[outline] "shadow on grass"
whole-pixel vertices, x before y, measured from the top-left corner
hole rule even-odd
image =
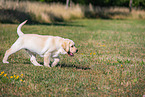
[[[90,70],[92,68],[85,66],[79,66],[71,64],[67,64],[63,63],[63,64],[58,63],[56,66],[56,67],[67,68],[74,68],[82,70]],[[30,64],[34,65],[29,61],[25,62],[22,64]],[[42,62],[37,62],[39,63],[44,66],[44,63]],[[52,64],[52,62],[49,63]],[[52,68],[53,68],[53,67],[52,66]]]
[[[47,26],[51,25],[52,27],[52,25],[57,26],[69,26],[74,27],[72,26],[77,27],[86,27],[84,25],[80,25],[72,24],[72,22],[54,22],[52,23],[36,23],[34,24],[43,25],[47,25]],[[30,25],[31,25],[31,24],[30,23]]]
[[[90,70],[92,68],[85,66],[87,67],[83,66],[79,66],[70,64],[59,64],[56,66],[60,66],[62,68],[74,68],[84,70]]]
[[[85,17],[90,18],[95,18],[108,19],[112,19],[113,16],[125,16],[126,17],[130,15],[130,13],[128,12],[118,12],[120,11],[114,12],[105,12],[102,10],[99,12],[94,12],[86,11],[85,13]],[[119,18],[117,19],[121,19],[123,18]]]

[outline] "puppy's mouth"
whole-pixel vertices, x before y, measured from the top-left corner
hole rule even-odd
[[[69,52],[66,53],[70,56],[74,56],[74,54],[69,51]]]

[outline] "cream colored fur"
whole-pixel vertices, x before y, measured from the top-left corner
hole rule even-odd
[[[10,63],[7,60],[10,55],[22,49],[24,49],[29,53],[30,57],[30,61],[36,66],[43,66],[37,62],[36,59],[36,54],[41,55],[39,56],[44,57],[44,66],[46,66],[50,67],[49,62],[50,64],[50,58],[53,58],[54,60],[54,61],[51,65],[51,67],[56,66],[60,59],[59,56],[59,54],[67,54],[71,56],[73,56],[73,53],[75,53],[79,50],[75,47],[75,43],[72,40],[68,39],[66,39],[56,36],[41,35],[33,34],[25,34],[21,31],[21,27],[28,21],[26,20],[18,26],[17,31],[17,35],[18,33],[19,37],[16,41],[11,47],[9,50],[7,50],[3,59],[3,63]]]

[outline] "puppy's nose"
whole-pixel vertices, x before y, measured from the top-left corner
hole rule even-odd
[[[77,54],[78,50],[78,48],[76,51]]]

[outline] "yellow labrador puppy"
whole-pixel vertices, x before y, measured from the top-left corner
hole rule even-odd
[[[26,20],[18,26],[17,31],[17,35],[18,33],[19,37],[16,41],[11,47],[9,50],[7,50],[3,59],[3,63],[10,63],[7,60],[10,55],[22,49],[24,49],[29,53],[30,57],[30,61],[36,66],[42,66],[36,60],[36,54],[41,55],[39,56],[44,57],[44,66],[46,66],[50,67],[49,62],[50,64],[50,60],[51,56],[54,60],[54,61],[51,65],[51,67],[56,66],[59,61],[59,54],[67,54],[71,56],[74,56],[74,53],[78,52],[78,50],[75,46],[75,44],[72,40],[68,39],[66,39],[56,36],[39,35],[35,34],[25,34],[21,31],[21,27],[28,21]]]

